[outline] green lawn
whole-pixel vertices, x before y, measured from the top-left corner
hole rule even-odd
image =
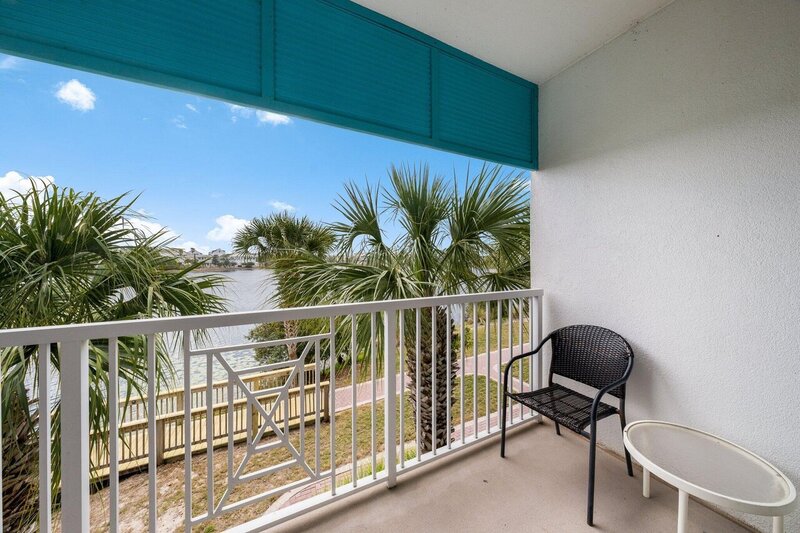
[[[524,383],[529,383],[530,369],[530,364],[531,358],[527,357],[522,360],[515,362],[510,374],[510,375],[519,380],[520,376]],[[534,356],[533,359],[534,365],[539,364],[538,356]],[[509,365],[504,364],[502,369],[504,369]]]
[[[519,332],[519,320],[514,320],[512,327],[512,336],[509,338],[509,332],[508,319],[504,319],[501,328],[502,344],[503,348],[508,348],[510,344],[508,340],[512,339],[515,347],[519,346],[520,339]],[[477,346],[479,354],[486,352],[486,323],[479,321],[477,329]],[[498,336],[497,319],[489,321],[489,336],[490,350],[496,350],[498,346]],[[468,356],[473,353],[472,339],[474,338],[472,323],[470,319],[466,328],[467,331],[465,351]],[[529,341],[529,324],[527,320],[523,320],[523,343]]]
[[[509,338],[508,325],[508,320],[504,319],[502,325],[502,348],[509,348],[511,338],[515,347],[519,347],[519,320],[513,320],[512,331],[513,335]],[[473,355],[473,339],[475,338],[472,321],[470,318],[465,326],[465,357],[469,360]],[[336,376],[336,388],[348,386],[352,383],[352,368],[348,365],[338,369]],[[477,349],[479,355],[486,352],[486,324],[479,319],[477,331]],[[371,378],[369,360],[358,363],[356,379],[357,383],[368,382]],[[489,335],[490,351],[498,350],[498,342],[497,319],[489,321]],[[459,326],[454,327],[453,350],[456,361],[460,361],[460,342],[455,335],[460,333]],[[523,320],[523,330],[522,335],[523,343],[528,342],[529,338],[529,324],[527,320]],[[376,369],[376,376],[380,378],[385,373],[379,364]],[[400,372],[402,363],[398,354],[396,361],[396,372]],[[515,376],[519,371],[515,369]]]
[[[182,531],[184,462],[177,461],[158,466],[159,494],[158,505],[160,517],[173,517],[174,523],[162,524],[160,529]],[[147,517],[147,474],[137,474],[122,480],[120,486],[120,518],[129,529],[146,529]],[[293,467],[243,483],[232,492],[229,502],[234,502],[304,478],[307,474],[299,467]],[[196,532],[220,531],[262,515],[276,498],[249,505],[195,528]],[[352,462],[352,410],[336,413],[336,433],[335,450],[336,464],[340,467]],[[371,456],[371,406],[365,405],[356,409],[356,439],[357,461]],[[206,455],[196,455],[192,462],[193,480],[193,510],[195,515],[202,514],[207,508],[206,483]],[[478,376],[477,383],[471,375],[464,379],[465,422],[473,419],[473,389],[477,395],[478,417],[486,415],[486,377]],[[107,531],[108,515],[108,489],[92,494],[92,531]],[[243,473],[250,473],[288,460],[292,457],[284,447],[256,454]],[[223,493],[227,479],[227,448],[214,451],[213,477],[217,499]],[[414,459],[416,452],[413,445],[415,438],[415,418],[411,402],[406,398],[404,413],[404,441],[411,444],[406,447],[406,459]],[[320,423],[320,470],[330,469],[331,460],[330,445],[331,423]],[[384,450],[384,415],[383,400],[376,403],[376,451]],[[454,428],[461,424],[460,401],[460,380],[456,379],[453,388],[454,405],[451,410]],[[305,454],[307,462],[314,468],[314,424],[306,426]],[[489,409],[494,412],[497,408],[497,384],[493,381],[489,381]],[[245,446],[235,446],[234,451],[234,467],[241,462],[245,452]],[[300,430],[291,430],[289,439],[298,450],[300,443]],[[359,477],[371,475],[371,461],[359,466]],[[337,486],[351,482],[350,474],[338,476]],[[400,412],[399,401],[396,413],[398,432]],[[379,459],[376,471],[383,470],[383,462]]]

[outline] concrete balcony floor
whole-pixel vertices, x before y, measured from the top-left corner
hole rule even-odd
[[[556,436],[552,422],[540,424],[529,424],[508,433],[506,460],[499,457],[499,437],[401,476],[396,487],[390,490],[383,485],[371,488],[276,527],[276,531],[289,532],[375,531],[384,533],[434,531],[498,531],[559,532],[675,532],[677,517],[677,492],[653,477],[650,500],[643,498],[641,492],[641,470],[635,467],[635,479],[626,475],[624,460],[598,448],[594,529],[585,523],[588,440],[562,429],[562,437]],[[689,531],[737,533],[752,531],[691,500],[689,512]]]

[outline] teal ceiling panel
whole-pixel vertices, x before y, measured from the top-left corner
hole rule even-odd
[[[427,137],[431,136],[430,47],[371,20],[357,16],[336,6],[312,0],[275,0],[274,87],[275,99],[389,127]]]
[[[438,98],[437,131],[442,141],[462,145],[467,148],[480,149],[528,161],[533,160],[533,151],[534,87],[500,75],[443,52],[438,59],[438,79],[439,91]]]
[[[82,67],[100,71],[104,68],[95,68],[95,61],[115,62],[153,72],[249,93],[261,94],[261,0],[238,0],[234,2],[220,2],[216,0],[147,1],[139,0],[20,0],[13,2],[0,1],[0,33],[84,57]]]
[[[347,0],[0,0],[0,51],[169,88],[194,92],[243,105],[291,114],[336,125],[517,166],[537,168],[537,86],[464,53],[418,31]]]

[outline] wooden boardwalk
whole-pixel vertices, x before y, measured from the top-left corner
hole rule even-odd
[[[302,421],[306,424],[315,423],[318,414],[321,420],[329,420],[329,381],[323,381],[316,387],[316,370],[314,365],[306,365],[302,401],[300,388],[296,378],[294,383],[286,383],[291,369],[253,374],[242,378],[267,412],[275,407],[273,420],[278,427],[297,428]],[[211,429],[214,449],[227,445],[232,430],[234,443],[246,441],[249,432],[254,434],[263,422],[262,416],[241,389],[234,387],[233,399],[228,398],[228,381],[212,383],[212,420]],[[146,469],[149,461],[149,430],[146,410],[147,398],[136,397],[130,400],[122,409],[119,433],[119,473],[123,474]],[[183,458],[185,449],[184,428],[184,389],[176,388],[159,394],[156,401],[156,455],[158,465],[170,459]],[[208,422],[208,410],[206,404],[208,389],[204,384],[191,388],[192,404],[190,428],[192,453],[207,452]],[[108,477],[109,463],[107,444],[97,438],[91,451],[95,480]],[[289,387],[284,401],[274,406],[280,392],[273,389]],[[228,427],[228,413],[233,408],[233,428]],[[265,394],[257,391],[273,391]]]

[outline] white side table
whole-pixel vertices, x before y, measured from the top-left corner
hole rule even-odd
[[[783,533],[783,518],[797,506],[797,492],[790,480],[769,462],[741,447],[719,437],[694,429],[672,423],[659,421],[637,421],[627,425],[624,431],[624,443],[630,454],[643,466],[643,495],[649,498],[651,473],[677,488],[679,493],[677,533],[686,533],[689,495],[719,506],[747,513],[773,517],[773,533]]]

